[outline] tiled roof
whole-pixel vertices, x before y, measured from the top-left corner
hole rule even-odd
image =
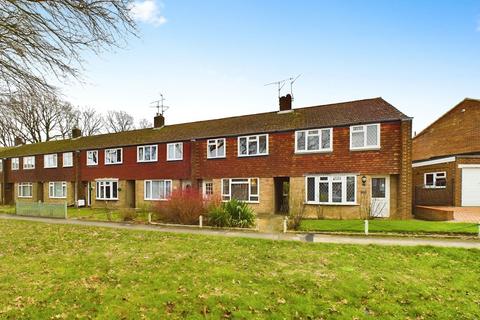
[[[164,126],[160,128],[143,129],[111,134],[105,134],[74,139],[59,140],[33,144],[28,144],[0,151],[0,158],[4,158],[29,155],[53,153],[67,151],[145,144],[150,143],[159,143],[207,138],[231,136],[246,134],[274,132],[301,129],[351,125],[356,124],[411,119],[381,98],[368,99],[295,109],[290,112],[272,112],[210,120]]]

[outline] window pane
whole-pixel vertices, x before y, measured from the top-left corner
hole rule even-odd
[[[178,143],[176,144],[175,145],[175,159],[181,159],[183,155],[183,144],[179,143]]]
[[[248,184],[246,183],[244,184],[232,184],[231,187],[231,197],[238,200],[243,201],[248,201]]]
[[[170,198],[171,194],[171,181],[165,181],[165,197],[166,199]]]
[[[250,186],[250,194],[253,195],[258,195],[258,179],[251,179]]]
[[[112,198],[117,198],[118,195],[116,194],[118,193],[117,186],[118,183],[116,182],[112,182]]]
[[[262,154],[266,154],[267,152],[267,136],[265,135],[259,137],[259,153]]]
[[[105,198],[109,199],[110,197],[111,199],[111,184],[109,183],[107,184],[106,182],[105,187]]]
[[[296,143],[297,141],[297,150],[301,151],[305,150],[305,132],[303,131],[299,131],[301,132],[297,132]]]
[[[330,130],[328,129],[326,130],[322,130],[322,149],[327,149],[331,148],[330,137]]]
[[[444,177],[439,177],[437,176],[435,183],[436,186],[446,186],[446,178]]]
[[[245,138],[240,138],[239,141],[239,150],[241,155],[246,155],[247,153],[247,139]]]
[[[222,180],[223,184],[222,189],[222,193],[223,195],[227,195],[230,194],[229,187],[230,183],[229,179],[224,179]]]
[[[353,132],[352,135],[352,147],[363,147],[364,145],[364,133],[362,132]]]
[[[372,178],[372,198],[385,198],[386,194],[386,179],[384,178]]]
[[[173,144],[169,144],[168,147],[168,159],[173,159],[174,157],[174,146]]]
[[[144,153],[144,149],[145,148],[142,147],[138,148],[138,159],[141,161],[145,160]]]
[[[426,174],[425,178],[426,176],[425,182],[427,186],[429,186],[433,185],[434,177],[434,175],[432,174]]]
[[[216,157],[216,145],[214,144],[209,144],[208,147],[208,157],[212,157],[210,158]]]
[[[354,202],[355,200],[355,192],[356,194],[355,185],[355,177],[351,176],[346,177],[347,183],[346,189],[347,187],[346,194],[347,192],[346,198],[347,196],[347,202]]]
[[[340,182],[332,182],[332,202],[342,203],[342,183]]]
[[[378,126],[376,125],[370,125],[366,127],[367,129],[367,141],[366,145],[369,146],[376,146],[378,143],[378,130],[377,132]]]
[[[319,202],[329,202],[329,183],[327,182],[320,182],[319,185]]]
[[[316,135],[309,135],[307,139],[307,146],[308,150],[319,150],[319,143],[320,143],[318,134]]]
[[[224,157],[225,155],[225,141],[223,139],[219,139],[218,141],[217,148],[217,156],[220,157]]]
[[[253,155],[257,154],[257,151],[258,141],[253,139],[249,139],[248,148],[248,154]]]
[[[151,157],[150,155],[150,160],[157,160],[157,146],[152,146],[150,149]]]
[[[150,199],[152,198],[151,189],[151,181],[146,181],[145,184],[145,197],[146,199]]]
[[[307,201],[315,201],[315,178],[313,177],[308,177],[307,180]]]

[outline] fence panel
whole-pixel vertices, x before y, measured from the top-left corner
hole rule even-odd
[[[66,219],[67,217],[67,207],[66,202],[63,204],[58,204],[36,203],[28,203],[16,202],[16,214],[21,216],[44,217]]]

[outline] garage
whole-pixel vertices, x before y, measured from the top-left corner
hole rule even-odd
[[[462,206],[480,206],[480,165],[473,167],[462,167]]]

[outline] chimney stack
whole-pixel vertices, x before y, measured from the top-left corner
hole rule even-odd
[[[75,126],[72,130],[72,139],[78,138],[82,136],[82,133],[80,129],[76,127]]]
[[[24,144],[24,143],[23,139],[19,137],[15,137],[14,140],[14,146],[19,146]]]
[[[287,96],[283,96],[279,98],[279,101],[280,111],[287,111],[292,109],[292,96],[289,94],[285,95]]]
[[[165,119],[163,115],[161,114],[157,114],[154,118],[154,128],[159,128],[163,127],[165,123]]]

